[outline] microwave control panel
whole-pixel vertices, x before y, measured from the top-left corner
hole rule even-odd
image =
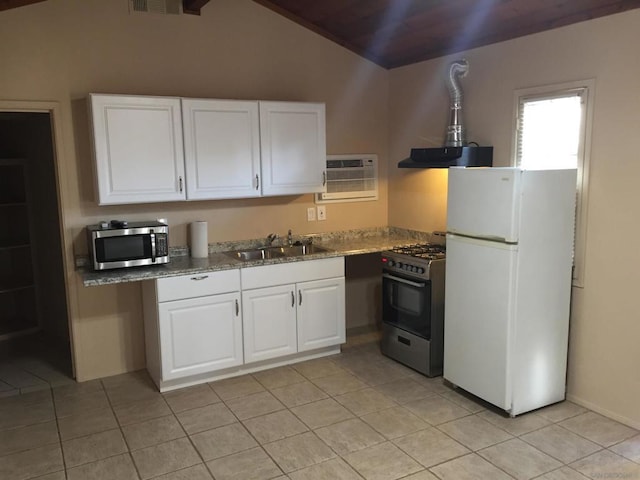
[[[168,256],[168,250],[167,233],[160,233],[156,235],[156,257]]]

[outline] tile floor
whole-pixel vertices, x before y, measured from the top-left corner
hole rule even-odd
[[[34,334],[27,336],[0,341],[0,398],[32,392],[75,383],[70,374],[71,370],[70,348],[68,344],[61,344],[41,334]]]
[[[536,479],[547,480],[610,479],[640,479],[640,432],[566,401],[511,420],[480,401],[444,386],[441,378],[428,379],[380,355],[372,335],[351,338],[341,355],[161,394],[157,392],[144,371],[78,384],[69,384],[0,399],[0,479],[81,480],[103,479],[222,480],[283,479],[300,480],[341,479],[394,480]]]

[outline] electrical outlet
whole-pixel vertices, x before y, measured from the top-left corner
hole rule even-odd
[[[319,221],[323,221],[326,220],[326,206],[324,205],[317,207],[317,218]]]
[[[316,219],[316,209],[313,207],[308,207],[307,210],[307,221],[315,221]]]

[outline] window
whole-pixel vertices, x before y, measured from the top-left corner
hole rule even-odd
[[[594,84],[593,79],[582,82],[520,90],[515,91],[516,120],[514,157],[516,166],[531,169],[578,168],[573,282],[574,286],[583,286],[586,227],[588,164]]]

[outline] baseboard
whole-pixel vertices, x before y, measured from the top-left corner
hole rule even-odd
[[[352,327],[346,329],[346,336],[352,336],[374,332],[379,331],[380,327],[377,325],[372,324],[363,325]]]
[[[636,420],[628,418],[606,409],[572,394],[567,394],[566,398],[572,402],[589,409],[595,412],[614,420],[633,428],[640,430],[640,420]]]

